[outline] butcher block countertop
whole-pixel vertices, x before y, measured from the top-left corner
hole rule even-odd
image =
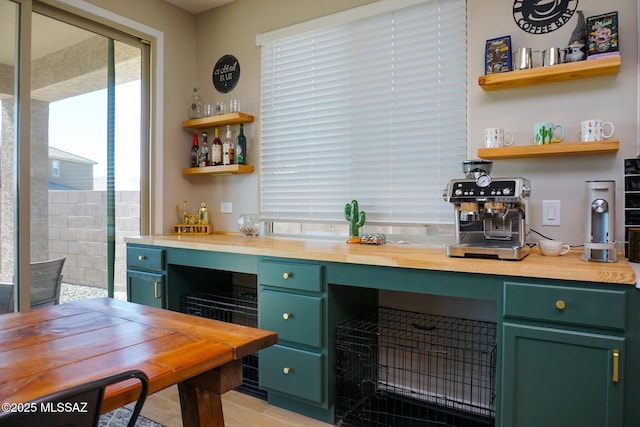
[[[444,246],[395,244],[373,245],[347,244],[343,241],[270,237],[243,238],[240,234],[212,234],[210,235],[157,235],[125,238],[127,243],[197,250],[331,262],[444,271],[580,281],[632,285],[636,285],[636,275],[630,263],[621,254],[617,263],[586,262],[581,260],[582,251],[573,250],[567,255],[556,257],[548,257],[541,255],[535,247],[528,256],[519,261],[510,261],[447,257]]]

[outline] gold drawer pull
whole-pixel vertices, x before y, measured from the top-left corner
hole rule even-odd
[[[285,280],[290,278],[291,276],[292,278],[292,274],[291,274],[287,272],[284,272],[282,276]]]
[[[146,256],[143,255],[139,255],[138,258],[139,261],[142,261],[146,259]]]
[[[620,353],[618,349],[614,349],[613,352],[613,368],[612,381],[616,383],[619,381],[619,359]]]
[[[283,368],[283,372],[286,376],[287,375],[291,372],[291,368],[287,367]]]
[[[160,299],[161,297],[161,293],[160,289],[161,281],[155,281],[154,284],[154,296],[156,299]]]
[[[556,301],[555,305],[558,310],[564,310],[566,308],[566,304],[563,300],[560,300]]]
[[[290,313],[285,313],[287,312],[283,313],[282,317],[284,320],[288,320],[291,316],[292,317]]]

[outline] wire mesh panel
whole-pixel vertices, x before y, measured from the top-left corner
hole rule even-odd
[[[257,311],[257,289],[239,286],[233,286],[229,289],[216,294],[202,293],[184,295],[182,299],[182,312],[198,316],[256,328],[258,322]],[[259,380],[258,375],[259,361],[258,354],[254,353],[243,358],[243,383],[240,390],[262,398],[266,395],[259,387]]]
[[[348,425],[445,425],[471,427],[493,425],[495,416],[496,323],[418,313],[381,307],[341,323],[337,328],[337,380],[338,384],[337,415],[341,422]]]

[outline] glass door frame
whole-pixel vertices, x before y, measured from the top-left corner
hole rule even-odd
[[[153,193],[161,194],[162,188],[151,188],[152,161],[153,155],[150,147],[157,146],[160,151],[163,144],[151,144],[151,92],[152,82],[151,52],[163,49],[163,34],[152,29],[149,40],[158,41],[157,45],[146,39],[118,29],[121,25],[108,26],[91,19],[93,13],[81,13],[85,16],[49,6],[46,1],[28,0],[9,0],[18,4],[17,52],[15,72],[15,83],[14,104],[16,131],[14,138],[16,150],[14,165],[16,176],[14,192],[15,196],[15,233],[14,237],[15,253],[15,284],[17,288],[15,306],[19,309],[30,306],[30,280],[29,273],[31,246],[31,227],[29,215],[20,215],[21,212],[30,212],[30,193],[31,183],[30,174],[31,106],[31,47],[32,13],[39,13],[70,24],[77,23],[81,27],[112,39],[131,44],[135,40],[142,53],[141,82],[140,175],[140,234],[149,234],[154,221],[150,214],[153,201]],[[106,11],[90,5],[85,6],[98,16],[105,15],[125,20]],[[113,259],[110,259],[108,293],[113,297]],[[161,104],[162,96],[156,99],[156,107]],[[62,3],[77,3],[70,0],[62,0]],[[154,87],[159,87],[158,81]]]

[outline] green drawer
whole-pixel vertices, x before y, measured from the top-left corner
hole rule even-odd
[[[323,395],[322,378],[324,378],[322,366],[323,356],[318,353],[301,350],[279,345],[275,345],[260,351],[259,377],[260,387],[275,391],[314,402],[322,403]]]
[[[322,301],[321,297],[315,297],[261,289],[258,296],[259,328],[276,331],[280,339],[314,347],[322,348]]]
[[[127,269],[137,269],[159,271],[164,271],[164,249],[137,247],[127,246]]]
[[[560,323],[624,330],[626,326],[626,295],[624,291],[575,288],[568,286],[559,286],[506,282],[504,289],[504,316],[555,322]]]
[[[317,292],[321,292],[322,288],[321,265],[290,263],[267,261],[261,261],[259,265],[259,282],[264,285],[281,287],[291,289]]]

